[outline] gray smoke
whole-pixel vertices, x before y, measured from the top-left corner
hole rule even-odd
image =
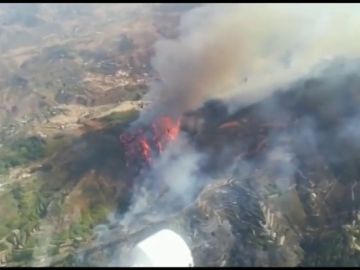
[[[185,112],[199,107],[207,100],[217,98],[227,98],[235,109],[240,104],[249,104],[264,98],[279,88],[301,92],[305,89],[306,93],[299,104],[306,113],[302,115],[295,126],[283,133],[276,133],[269,139],[270,147],[262,154],[266,160],[262,163],[234,158],[234,162],[228,164],[228,171],[236,173],[239,178],[251,177],[270,182],[274,179],[281,191],[286,191],[294,184],[295,174],[299,173],[299,165],[296,156],[309,157],[319,152],[321,143],[330,145],[327,157],[330,161],[337,162],[351,151],[344,151],[344,155],[334,146],[335,138],[354,141],[359,139],[360,132],[356,125],[360,119],[358,108],[357,114],[341,125],[334,125],[341,128],[340,134],[322,133],[319,124],[333,123],[343,116],[343,110],[349,107],[348,101],[357,102],[348,98],[339,90],[344,89],[358,89],[360,85],[357,73],[360,65],[338,61],[328,61],[339,56],[351,58],[360,56],[360,47],[356,38],[360,32],[359,5],[342,5],[262,4],[254,5],[232,4],[209,4],[192,10],[183,17],[180,27],[180,37],[175,40],[160,40],[155,47],[156,54],[153,63],[163,82],[153,84],[145,98],[153,102],[151,106],[141,114],[139,121],[147,123],[155,117],[165,115],[177,117]],[[176,210],[176,203],[180,201],[183,206],[190,202],[200,185],[207,181],[199,166],[204,160],[204,155],[195,150],[185,136],[172,143],[159,158],[155,160],[150,170],[143,178],[143,185],[134,193],[132,206],[122,219],[121,224],[135,231],[136,224],[148,224],[163,219]],[[271,105],[260,108],[259,117],[268,120],[280,119],[286,116],[294,107],[285,108],[284,104],[275,102]],[[224,152],[234,149],[235,145],[224,141]],[[294,149],[282,142],[291,137]],[[169,191],[162,197],[160,187],[168,187]],[[223,153],[216,153],[220,160]],[[259,170],[259,164],[264,166]],[[151,212],[155,209],[161,212]],[[145,219],[152,217],[151,221]]]
[[[359,16],[360,6],[332,4],[328,5],[284,4],[208,4],[191,10],[183,16],[180,26],[180,36],[174,40],[163,39],[156,43],[153,65],[160,75],[162,82],[154,83],[145,99],[149,100],[153,103],[140,117],[139,122],[146,122],[159,115],[179,116],[186,111],[197,108],[205,101],[211,98],[235,97],[241,102],[253,102],[267,95],[277,88],[305,75],[312,66],[324,60],[337,56],[350,56],[359,55],[360,49],[357,38],[360,33],[360,21]]]
[[[165,39],[156,42],[153,66],[158,72],[162,81],[152,84],[149,93],[144,98],[152,102],[149,108],[143,111],[138,121],[147,122],[158,116],[165,115],[177,117],[185,112],[199,107],[207,100],[217,98],[229,99],[232,107],[236,108],[241,104],[251,104],[269,95],[281,87],[282,89],[293,88],[292,84],[301,78],[309,77],[313,71],[316,76],[323,75],[331,59],[339,57],[354,57],[360,55],[360,47],[357,43],[357,33],[360,33],[360,20],[358,16],[360,6],[354,5],[258,4],[209,4],[192,9],[182,17],[179,37],[173,40]],[[192,176],[201,158],[194,151],[182,146],[176,150],[174,146],[170,152],[180,150],[183,159],[175,160],[172,154],[164,154],[153,166],[150,173],[152,181],[164,181],[170,183],[170,189],[177,190],[179,194],[186,194],[192,187]],[[143,194],[139,198],[135,208],[139,209],[148,204],[147,196]],[[271,113],[272,117],[286,115],[286,110],[272,108]],[[294,172],[296,166],[289,161],[289,171]],[[353,67],[346,65],[344,72],[349,72]],[[330,81],[337,79],[325,78]]]

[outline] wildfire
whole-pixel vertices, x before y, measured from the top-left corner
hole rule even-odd
[[[169,117],[162,117],[157,119],[151,124],[150,128],[140,128],[134,131],[123,134],[120,136],[120,140],[125,147],[126,160],[126,164],[128,167],[132,164],[144,163],[150,165],[153,157],[161,153],[165,148],[168,143],[176,139],[180,131],[180,120],[174,120]]]

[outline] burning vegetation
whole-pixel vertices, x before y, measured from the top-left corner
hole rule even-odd
[[[356,224],[352,228],[357,226],[359,197],[346,195],[346,190],[355,190],[359,186],[355,180],[358,173],[358,159],[356,137],[359,133],[355,123],[359,118],[357,86],[360,82],[355,72],[359,63],[352,73],[339,67],[337,84],[333,84],[333,75],[325,71],[319,75],[299,81],[286,91],[278,92],[268,98],[230,114],[225,103],[219,100],[208,101],[197,110],[188,112],[176,119],[169,117],[159,117],[149,124],[141,126],[135,125],[119,137],[125,149],[128,169],[134,173],[131,179],[140,180],[141,192],[132,194],[132,204],[126,214],[130,221],[122,223],[134,233],[141,227],[150,227],[158,221],[167,221],[175,212],[183,223],[190,222],[189,229],[185,229],[192,239],[195,265],[201,266],[220,265],[234,266],[281,265],[358,265],[358,260],[351,251],[338,263],[322,254],[329,251],[320,249],[312,256],[308,246],[319,240],[318,231],[323,230],[341,232],[343,224]],[[233,179],[219,179],[220,186],[215,185],[217,177],[228,173],[234,175]],[[160,196],[163,183],[171,190]],[[205,157],[199,166],[196,158],[199,153]],[[146,174],[139,174],[142,168],[147,168]],[[196,189],[195,196],[185,197]],[[352,249],[344,242],[344,249]],[[185,138],[186,143],[178,145]]]
[[[352,58],[355,48],[348,48],[351,54],[330,45],[324,50],[317,48],[324,35],[330,40],[349,40],[339,32],[333,31],[336,19],[325,27],[314,13],[298,12],[298,8],[268,6],[261,14],[251,6],[214,8],[207,5],[188,14],[180,24],[178,40],[161,40],[155,47],[156,55],[152,61],[162,80],[150,87],[145,99],[154,100],[151,107],[140,114],[139,121],[119,138],[126,151],[126,165],[134,174],[133,179],[142,179],[132,195],[131,205],[120,221],[124,235],[128,236],[161,221],[166,221],[176,215],[187,224],[183,229],[190,240],[196,266],[311,266],[359,265],[359,257],[349,243],[344,243],[335,250],[353,250],[337,259],[324,247],[319,247],[315,256],[309,246],[320,241],[319,235],[323,231],[341,233],[345,225],[355,231],[360,227],[359,200],[354,191],[358,186],[359,163],[358,146],[359,131],[356,124],[360,119],[358,87],[360,83],[358,73],[360,62],[335,61],[313,69],[326,55]],[[306,33],[309,25],[321,26],[322,31],[310,34],[311,40],[298,33]],[[226,103],[212,99],[220,96],[220,91],[227,91],[221,97],[230,98],[234,89],[238,90],[234,99]],[[163,182],[171,190],[160,196]],[[329,17],[336,15],[335,9],[326,11]],[[355,16],[349,8],[346,16]],[[147,168],[146,174],[139,174],[142,168]],[[358,29],[356,23],[348,26]],[[115,258],[121,257],[115,249]],[[227,35],[233,31],[240,35]],[[264,19],[263,14],[273,15]],[[344,42],[341,47],[352,43]],[[213,185],[218,179],[219,185]]]
[[[143,127],[135,128],[121,135],[120,140],[125,149],[126,162],[126,166],[131,169],[135,169],[137,171],[143,166],[148,166],[151,164],[153,157],[158,156],[170,141],[174,141],[178,136],[180,129],[180,119],[175,120],[169,117],[160,117],[154,121],[151,125]]]

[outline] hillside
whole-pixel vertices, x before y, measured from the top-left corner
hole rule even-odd
[[[358,253],[359,203],[358,166],[358,145],[354,139],[358,135],[355,123],[359,118],[359,77],[357,73],[359,61],[341,61],[333,61],[323,69],[315,70],[310,78],[303,79],[259,102],[242,108],[228,115],[224,101],[216,100],[207,103],[197,111],[189,112],[183,120],[182,128],[196,149],[207,157],[201,164],[201,177],[191,177],[191,181],[196,181],[194,196],[185,203],[180,201],[185,198],[167,191],[160,196],[157,188],[149,189],[140,196],[157,199],[148,201],[148,206],[144,207],[126,227],[117,226],[103,230],[104,238],[91,248],[85,248],[85,259],[80,265],[102,265],[113,258],[119,258],[117,263],[125,263],[129,255],[127,246],[132,246],[161,228],[170,228],[184,236],[192,252],[195,265],[207,266],[359,266]],[[180,154],[188,157],[184,147]],[[156,188],[159,183],[153,183]]]
[[[2,220],[0,227],[0,265],[11,266],[39,266],[57,264],[66,265],[68,255],[81,244],[86,244],[92,236],[92,228],[105,220],[111,212],[119,206],[125,205],[130,194],[123,163],[122,149],[117,134],[131,121],[137,117],[138,112],[144,105],[140,100],[147,90],[149,82],[156,76],[150,65],[153,44],[162,34],[160,21],[172,20],[180,14],[176,10],[164,17],[161,9],[155,17],[152,11],[156,5],[140,9],[134,4],[125,5],[21,4],[3,4],[0,14],[1,28],[0,43],[2,76],[0,82],[0,213]]]
[[[360,59],[355,57],[357,45],[347,44],[352,32],[331,27],[341,20],[330,12],[315,27],[309,42],[306,38],[310,24],[293,8],[267,9],[260,13],[251,7],[180,4],[0,4],[0,266],[127,266],[132,264],[132,248],[140,241],[163,228],[171,229],[182,235],[191,250],[195,266],[360,266],[359,134],[360,104]],[[356,29],[356,15],[347,22],[350,30]],[[309,10],[305,17],[311,22],[318,22]],[[344,39],[333,36],[339,29]],[[325,45],[319,47],[318,34]],[[293,22],[288,14],[295,14]]]

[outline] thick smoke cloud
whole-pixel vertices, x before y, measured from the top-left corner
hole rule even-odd
[[[287,89],[298,79],[310,76],[311,72],[324,73],[322,66],[314,70],[314,67],[331,59],[338,57],[353,57],[360,54],[360,48],[356,41],[356,33],[360,33],[360,20],[357,15],[360,7],[352,5],[323,5],[249,4],[210,4],[193,9],[183,16],[180,27],[180,36],[174,40],[161,40],[156,44],[153,65],[158,72],[162,80],[151,85],[150,91],[145,98],[152,101],[150,107],[142,113],[139,121],[147,123],[156,117],[164,115],[177,117],[190,110],[198,108],[209,99],[218,98],[229,98],[231,104],[234,108],[260,100],[279,88]],[[198,182],[194,174],[201,169],[197,167],[203,157],[182,143],[180,138],[177,143],[180,147],[172,146],[154,164],[147,178],[147,183],[160,183],[164,180],[173,192],[181,197],[197,189],[193,184]],[[151,188],[156,190],[157,187],[142,186],[140,191],[134,193],[134,204],[127,215],[135,220],[149,205],[156,192],[148,192]],[[280,155],[284,160],[292,155],[290,150],[274,146],[273,151],[268,153],[269,164],[273,164]],[[290,158],[283,173],[283,179],[288,179],[296,170],[296,162]],[[273,117],[287,114],[279,109],[272,108],[269,113]],[[293,184],[291,182],[279,183],[284,190]],[[173,156],[181,156],[180,161]],[[240,164],[234,164],[234,168]]]
[[[351,56],[360,54],[360,47],[357,40],[357,35],[360,31],[360,21],[358,17],[360,6],[356,5],[334,5],[274,4],[210,4],[193,9],[183,16],[180,27],[180,36],[174,40],[161,40],[156,44],[153,65],[160,75],[162,82],[157,82],[152,85],[146,99],[153,102],[149,109],[142,114],[139,121],[146,122],[159,115],[180,116],[183,112],[199,107],[202,103],[210,98],[223,97],[235,97],[239,101],[235,104],[253,102],[292,81],[308,73],[310,68],[323,60],[337,56]]]
[[[210,181],[217,181],[213,174],[200,165],[208,160],[221,179],[231,175],[242,184],[246,183],[255,190],[257,195],[268,194],[266,184],[274,184],[283,194],[295,187],[299,181],[304,182],[329,180],[337,175],[346,181],[352,181],[358,177],[360,160],[358,144],[360,134],[358,124],[360,120],[359,101],[360,77],[358,73],[360,66],[360,59],[340,59],[312,70],[312,76],[300,80],[289,87],[285,87],[285,95],[277,95],[257,105],[252,117],[241,110],[243,119],[248,117],[254,126],[248,125],[241,131],[249,131],[247,135],[229,141],[227,136],[219,137],[224,140],[217,140],[221,147],[217,148],[211,143],[207,146],[218,151],[197,151],[183,134],[166,148],[164,154],[154,161],[150,171],[141,179],[146,182],[134,194],[132,206],[119,223],[131,231],[136,231],[142,227],[151,226],[152,222],[166,220],[191,201],[197,190]],[[259,131],[256,122],[275,123],[287,123],[285,115],[290,116],[289,126],[284,129],[271,128],[266,136],[267,146],[259,152],[257,158],[248,158],[240,154],[244,145],[245,150],[250,142],[246,139],[255,137]],[[302,258],[285,255],[289,261],[283,265],[296,266]],[[220,209],[233,201],[227,197],[222,201],[217,201],[216,206]],[[295,211],[297,205],[292,202],[284,203],[288,212]],[[160,189],[165,186],[170,186],[170,191],[162,198]],[[223,163],[224,158],[230,156],[231,161]],[[286,244],[286,253],[293,251]],[[263,259],[258,265],[265,265]],[[250,256],[257,256],[249,251]],[[273,258],[272,252],[268,258]],[[257,142],[262,142],[260,137]]]
[[[359,6],[351,5],[273,5],[212,4],[193,9],[183,17],[180,27],[180,37],[175,40],[160,40],[156,45],[156,55],[152,63],[163,81],[153,84],[146,98],[152,101],[151,106],[141,114],[139,121],[147,123],[157,116],[167,115],[176,117],[190,110],[198,108],[209,99],[218,98],[228,98],[234,110],[244,105],[260,100],[280,88],[288,90],[301,91],[308,87],[310,95],[301,104],[312,108],[298,120],[298,124],[283,133],[276,133],[269,139],[271,147],[263,153],[265,160],[259,174],[254,173],[260,166],[256,161],[242,160],[228,164],[228,171],[243,179],[252,176],[260,181],[264,170],[272,174],[265,174],[264,179],[274,178],[282,193],[294,185],[295,173],[306,179],[301,171],[296,155],[303,157],[310,157],[318,152],[322,141],[332,146],[335,139],[320,133],[319,122],[336,121],[334,116],[341,115],[341,110],[347,109],[345,95],[337,91],[349,87],[355,89],[360,85],[358,80],[350,81],[348,75],[357,76],[358,64],[344,64],[340,61],[333,61],[329,69],[328,60],[339,57],[347,57],[352,58],[360,56],[360,47],[356,38],[360,32]],[[175,202],[190,202],[199,185],[206,181],[206,176],[201,175],[200,163],[204,160],[204,156],[196,151],[185,137],[180,136],[153,164],[151,170],[143,177],[142,186],[134,193],[132,206],[119,223],[126,227],[135,231],[134,225],[150,223],[141,219],[151,217],[153,222],[163,219],[175,209]],[[295,108],[285,108],[287,104],[275,102],[263,108],[263,113],[259,112],[260,118],[268,120],[285,118]],[[359,138],[359,129],[355,127],[359,120],[359,112],[353,117],[344,122],[338,135],[340,139],[353,141]],[[328,159],[334,163],[343,158],[335,148],[329,146]],[[169,186],[169,199],[161,198],[160,187]],[[228,155],[225,148],[234,149],[234,143],[224,142],[224,155]],[[292,137],[294,150],[281,141],[286,141],[288,136]],[[337,102],[338,106],[332,106],[331,101],[321,102],[326,95]],[[161,209],[161,213],[151,213],[152,209]],[[223,153],[217,153],[219,161]],[[305,79],[292,84],[301,78]],[[301,110],[308,110],[303,106]]]

